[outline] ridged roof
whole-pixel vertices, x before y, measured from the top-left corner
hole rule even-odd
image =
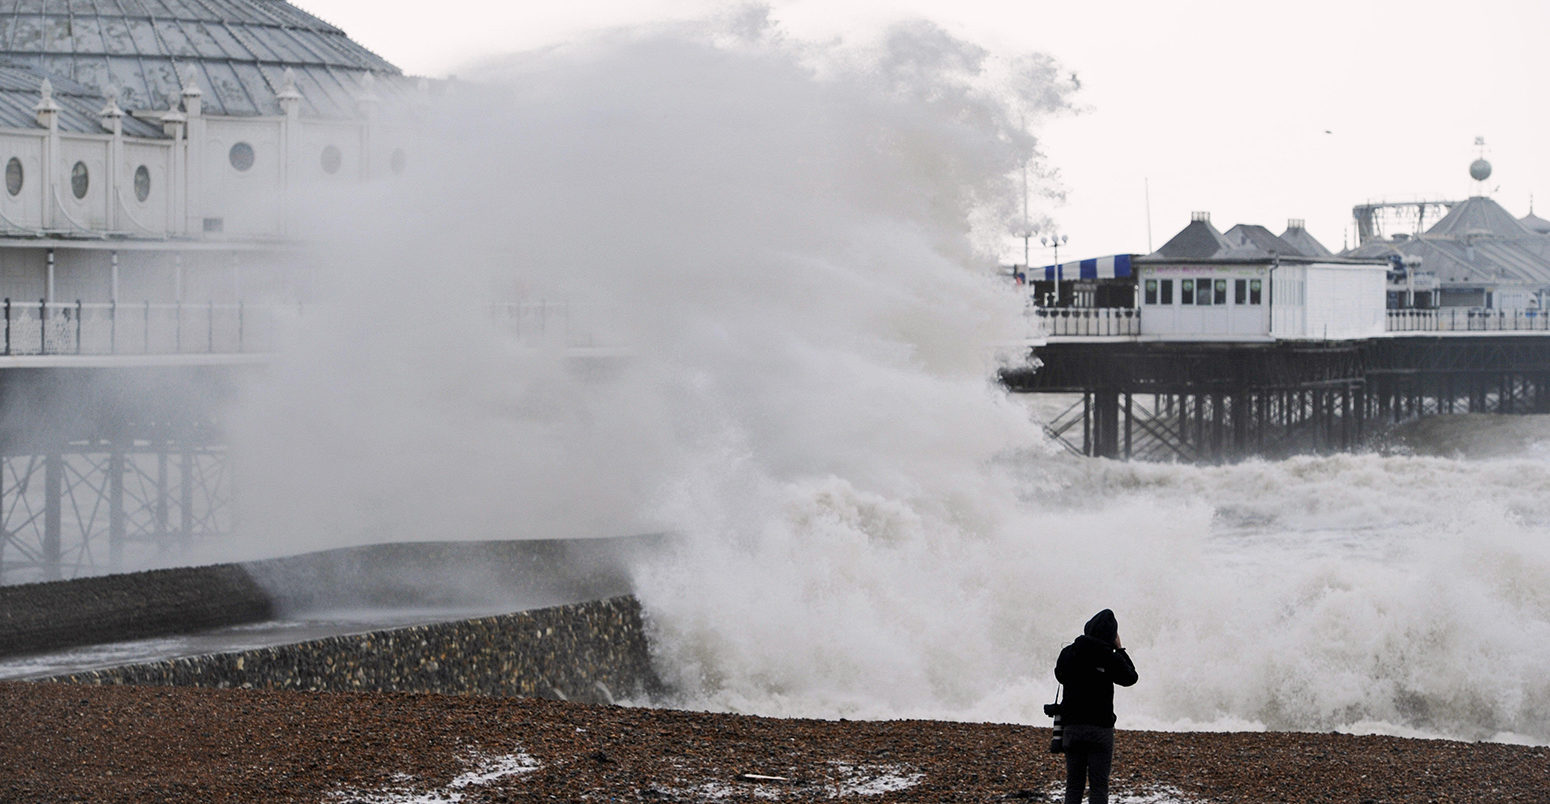
[[[1223,234],[1226,239],[1240,249],[1251,249],[1259,254],[1287,256],[1298,255],[1298,249],[1275,235],[1262,225],[1237,224]]]
[[[1195,219],[1171,239],[1149,256],[1153,258],[1172,259],[1207,259],[1232,250],[1233,246],[1208,220]]]
[[[227,115],[279,114],[275,94],[283,87],[285,68],[292,68],[307,116],[346,117],[355,114],[362,78],[368,71],[384,78],[402,75],[398,68],[350,39],[341,30],[281,0],[0,0],[0,61],[89,87],[99,92],[115,89],[121,106],[130,110],[165,110],[178,102],[191,69],[206,114]],[[395,92],[397,82],[378,82],[375,92]]]
[[[1449,213],[1421,235],[1367,243],[1347,253],[1351,257],[1386,257],[1390,254],[1421,257],[1421,271],[1433,274],[1445,284],[1464,284],[1468,285],[1513,283],[1550,286],[1550,238],[1525,224],[1533,215],[1520,221],[1490,198],[1473,197],[1452,207]]]
[[[1355,258],[1386,258],[1392,255],[1421,257],[1420,271],[1434,275],[1446,285],[1515,284],[1550,285],[1550,242],[1485,238],[1434,238],[1424,236],[1404,240],[1372,241],[1343,255]]]
[[[1515,238],[1535,234],[1526,228],[1513,216],[1492,199],[1481,196],[1476,196],[1453,206],[1446,215],[1425,232],[1427,237],[1462,237],[1467,235],[1488,234],[1498,237]]]
[[[1314,258],[1330,256],[1329,252],[1303,230],[1297,230],[1312,247],[1307,249],[1276,235],[1262,225],[1237,224],[1225,233],[1219,232],[1207,219],[1196,219],[1146,259],[1153,260],[1256,260],[1277,257],[1301,257]]]
[[[1531,210],[1529,214],[1524,217],[1519,219],[1519,223],[1529,230],[1539,234],[1550,234],[1550,221],[1535,215]]]
[[[1303,256],[1320,258],[1333,256],[1333,253],[1315,238],[1304,228],[1300,226],[1290,226],[1280,235],[1280,239],[1291,245]]]
[[[29,70],[0,66],[0,128],[34,128],[38,126],[36,108],[41,99],[43,77]],[[66,79],[50,79],[53,100],[59,109],[59,125],[62,130],[89,133],[103,133],[101,112],[107,103],[101,92]],[[137,119],[126,114],[121,119],[124,133],[131,136],[158,137],[164,134],[160,125]]]

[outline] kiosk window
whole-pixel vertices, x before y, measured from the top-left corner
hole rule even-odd
[[[1197,305],[1204,306],[1212,305],[1212,290],[1211,288],[1212,280],[1205,278],[1200,278],[1195,280],[1195,301]]]
[[[1181,296],[1180,303],[1186,305],[1194,304],[1194,295],[1195,281],[1192,279],[1183,279],[1180,284]]]
[[[1254,305],[1260,305],[1262,302],[1262,280],[1258,279],[1254,279],[1249,281],[1249,304]]]
[[[1159,303],[1163,305],[1169,305],[1173,304],[1173,279],[1164,279],[1160,281],[1160,292]]]
[[[1239,305],[1244,305],[1247,301],[1247,280],[1242,279],[1238,279],[1234,281],[1234,304]]]
[[[1227,304],[1227,280],[1223,279],[1218,279],[1214,281],[1214,288],[1215,304],[1222,305]]]
[[[1148,305],[1153,305],[1157,304],[1158,298],[1158,281],[1155,279],[1149,279],[1145,281],[1144,302]]]

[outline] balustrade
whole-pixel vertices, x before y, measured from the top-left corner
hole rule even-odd
[[[1140,335],[1140,311],[1133,308],[1040,308],[1032,309],[1049,336],[1073,336],[1112,337],[1135,336]]]
[[[1435,309],[1400,309],[1387,311],[1386,330],[1390,332],[1550,331],[1550,313],[1532,309],[1508,310],[1495,310],[1471,308],[1439,308]]]

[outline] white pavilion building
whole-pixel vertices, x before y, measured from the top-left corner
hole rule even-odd
[[[295,230],[293,199],[322,183],[384,179],[411,169],[415,158],[413,110],[427,86],[348,38],[342,31],[282,0],[10,0],[0,3],[0,158],[5,182],[0,198],[0,297],[31,303],[226,303],[294,295],[305,267],[272,257],[285,252]]]

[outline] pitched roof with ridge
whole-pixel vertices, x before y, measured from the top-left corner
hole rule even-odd
[[[1298,251],[1301,255],[1311,257],[1333,257],[1333,253],[1315,238],[1301,225],[1289,225],[1286,231],[1280,235],[1280,239],[1289,244]]]
[[[1550,238],[1527,224],[1532,215],[1520,221],[1491,199],[1477,196],[1455,205],[1446,216],[1420,235],[1370,242],[1346,252],[1346,256],[1359,257],[1415,256],[1421,258],[1421,270],[1434,275],[1445,284],[1488,285],[1507,284],[1550,285]]]
[[[1471,235],[1487,234],[1495,237],[1516,238],[1534,234],[1495,201],[1481,196],[1475,196],[1453,206],[1446,215],[1425,232],[1427,237],[1461,237]]]
[[[1332,256],[1325,248],[1303,230],[1297,239],[1310,245],[1305,246],[1274,234],[1264,226],[1251,224],[1237,224],[1225,233],[1219,232],[1202,213],[1160,248],[1143,259],[1152,261],[1167,260],[1262,260],[1274,257],[1303,258],[1319,258]]]
[[[1206,219],[1197,216],[1182,230],[1148,257],[1152,259],[1210,259],[1220,254],[1232,251],[1233,245]]]
[[[402,76],[400,69],[350,39],[341,30],[281,0],[0,0],[0,62],[97,89],[98,96],[111,89],[125,110],[165,110],[177,104],[190,76],[201,91],[204,112],[219,115],[272,115],[281,112],[274,96],[283,86],[285,69],[292,68],[306,114],[317,118],[354,116],[365,73],[384,78]]]
[[[1539,217],[1533,213],[1531,209],[1529,214],[1517,220],[1518,222],[1531,231],[1540,234],[1550,234],[1550,221]]]

